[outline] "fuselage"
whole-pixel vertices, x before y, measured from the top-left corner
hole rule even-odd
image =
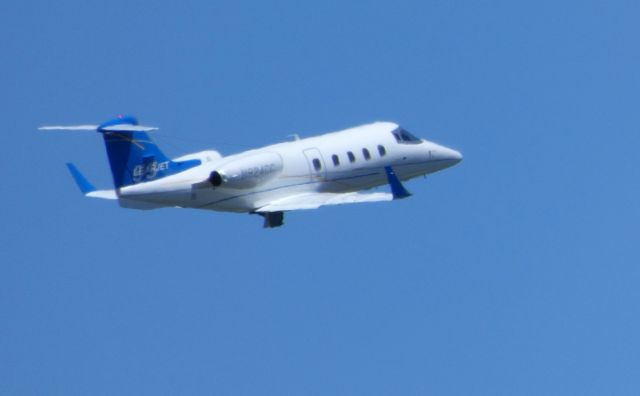
[[[404,180],[438,171],[456,164],[463,158],[459,152],[426,140],[418,139],[394,123],[386,122],[374,123],[313,137],[276,144],[223,157],[213,150],[182,157],[201,160],[201,165],[167,177],[120,188],[118,194],[122,205],[132,207],[148,205],[152,207],[173,206],[232,212],[251,212],[281,198],[309,192],[326,193],[345,193],[365,190],[388,183],[384,167],[393,167],[399,179]]]

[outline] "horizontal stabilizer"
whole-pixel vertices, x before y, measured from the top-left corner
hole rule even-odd
[[[116,132],[148,132],[158,130],[158,127],[153,127],[140,125],[128,124],[118,124],[116,125],[108,126],[99,128],[98,131],[103,132],[101,131]]]
[[[254,211],[259,213],[270,212],[316,209],[322,206],[367,202],[390,201],[393,199],[393,194],[381,192],[371,193],[362,193],[353,192],[349,193],[310,193],[297,195],[277,200]]]
[[[113,119],[99,125],[86,124],[80,125],[69,125],[43,126],[37,129],[42,130],[54,130],[77,131],[86,131],[109,132],[148,132],[157,130],[158,128],[154,127],[139,125],[137,118],[130,116],[121,115]]]
[[[72,126],[44,126],[37,128],[40,130],[55,130],[76,131],[96,131],[98,127],[98,125],[74,125]]]
[[[40,130],[49,131],[53,130],[62,131],[77,131],[112,132],[149,132],[158,130],[158,128],[154,127],[124,123],[125,124],[120,124],[107,126],[91,125],[80,125],[58,126],[44,126],[37,128]]]

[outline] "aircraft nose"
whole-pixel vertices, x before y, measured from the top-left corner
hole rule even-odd
[[[463,155],[458,151],[453,149],[447,148],[445,151],[444,155],[448,160],[452,162],[452,165],[456,164],[462,161],[463,157]]]
[[[459,151],[440,145],[434,144],[430,152],[430,158],[436,161],[440,169],[448,168],[457,164],[462,161],[463,155]]]
[[[437,150],[437,155],[438,159],[444,163],[448,167],[452,166],[460,162],[463,158],[462,154],[458,151],[444,146],[439,146]]]

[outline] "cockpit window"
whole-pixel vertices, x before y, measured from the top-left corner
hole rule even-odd
[[[392,131],[392,133],[397,142],[401,144],[418,144],[422,143],[422,140],[416,137],[407,131],[399,127]]]

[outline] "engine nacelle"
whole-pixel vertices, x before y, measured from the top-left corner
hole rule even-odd
[[[283,162],[281,157],[277,153],[260,153],[237,159],[223,165],[218,169],[212,172],[209,177],[209,182],[215,187],[242,189],[253,188],[263,184],[276,177],[283,170]]]
[[[202,164],[209,162],[221,159],[222,157],[220,153],[216,151],[212,150],[206,150],[200,152],[189,154],[173,159],[174,162],[181,162],[195,159],[200,160]]]

